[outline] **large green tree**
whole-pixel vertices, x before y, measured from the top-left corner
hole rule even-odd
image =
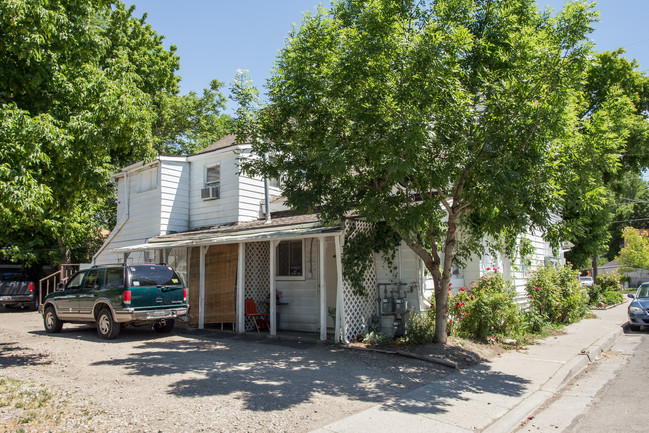
[[[598,193],[580,171],[591,169],[581,156],[587,152],[604,167],[615,166],[620,152],[618,138],[620,119],[629,110],[625,98],[601,101],[606,106],[595,115],[584,117],[583,82],[590,60],[590,46],[587,37],[597,13],[585,2],[568,2],[556,16],[538,10],[532,0],[485,1],[463,0],[438,0],[434,1],[346,0],[306,17],[301,26],[291,33],[269,81],[269,106],[259,112],[256,121],[262,138],[253,145],[258,154],[275,153],[275,158],[255,160],[247,168],[249,172],[282,178],[289,204],[299,210],[318,210],[325,221],[341,220],[352,211],[371,222],[384,223],[420,257],[435,281],[436,341],[447,341],[447,290],[454,262],[477,250],[486,236],[513,245],[518,234],[537,227],[556,242],[562,226],[556,217],[568,200]]]
[[[618,134],[618,138],[622,139],[621,158],[617,167],[599,163],[597,155],[586,153],[582,155],[590,181],[601,185],[601,193],[594,197],[580,197],[567,203],[563,210],[563,218],[570,230],[565,234],[575,246],[566,256],[575,266],[583,268],[592,266],[596,275],[597,270],[597,257],[605,253],[612,238],[620,243],[621,229],[619,225],[611,222],[620,219],[619,204],[638,193],[628,188],[632,185],[639,186],[641,172],[649,166],[649,124],[647,120],[649,95],[649,79],[637,71],[637,63],[623,58],[624,49],[609,52],[598,53],[588,69],[584,89],[584,102],[581,116],[585,118],[596,116],[601,109],[608,110],[607,101],[618,97],[627,99],[628,110],[620,124],[625,132]],[[584,130],[584,134],[589,134],[589,130]]]
[[[201,119],[193,124],[172,121],[167,118],[168,107],[178,105],[179,60],[174,46],[165,50],[160,37],[143,18],[133,17],[134,7],[127,9],[122,3],[103,0],[5,0],[0,6],[0,257],[28,264],[87,259],[101,224],[109,224],[105,207],[114,204],[110,174],[117,168],[154,155],[170,147],[174,137],[198,141],[192,134],[197,130],[216,130],[207,124],[213,121],[223,103],[216,83],[203,97],[187,96],[197,110],[186,115]]]

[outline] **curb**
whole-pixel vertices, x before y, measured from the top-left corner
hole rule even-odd
[[[568,361],[543,385],[537,390],[517,404],[503,416],[495,421],[482,431],[485,433],[493,433],[510,432],[516,430],[519,426],[558,391],[598,357],[604,351],[611,347],[617,338],[623,334],[623,325],[618,329],[602,337]]]

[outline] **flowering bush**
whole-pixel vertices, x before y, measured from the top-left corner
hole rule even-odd
[[[589,302],[590,305],[600,305],[598,304],[613,305],[621,302],[625,299],[621,292],[622,288],[621,279],[617,273],[607,273],[597,277],[596,282],[598,283],[588,288]]]
[[[522,315],[520,310],[514,301],[515,291],[509,283],[504,281],[502,274],[494,273],[493,275],[485,276],[475,283],[468,289],[460,288],[459,292],[453,295],[449,295],[449,316],[455,332],[461,336],[483,339],[488,336],[499,335],[508,335],[515,332],[521,321]]]
[[[578,273],[569,267],[559,267],[547,266],[540,269],[529,278],[526,289],[529,297],[530,309],[546,321],[553,324],[562,324],[575,322],[586,314],[588,297],[586,292],[577,279]]]

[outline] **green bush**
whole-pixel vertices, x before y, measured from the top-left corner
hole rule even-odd
[[[378,331],[372,330],[365,335],[362,341],[367,344],[376,345],[386,345],[392,342],[392,338],[388,336],[382,334]]]
[[[608,305],[613,305],[623,301],[621,278],[617,273],[607,273],[597,277],[596,282],[598,283],[588,288],[589,302],[590,305],[597,305],[601,303]]]
[[[481,277],[479,281],[473,284],[470,289],[460,288],[459,292],[449,297],[449,314],[452,327],[457,334],[464,337],[483,339],[488,336],[499,335],[509,335],[517,331],[522,321],[522,313],[514,301],[516,294],[511,284],[505,281],[499,272],[492,275]]]
[[[526,289],[530,300],[530,310],[537,314],[547,322],[553,324],[563,324],[575,322],[584,316],[588,310],[588,295],[577,279],[578,273],[569,267],[560,267],[546,266],[534,272],[528,280]]]
[[[434,339],[435,319],[435,314],[434,309],[423,313],[413,313],[409,315],[409,318],[406,335],[406,342],[414,344],[425,344],[432,343]]]
[[[622,291],[608,291],[604,293],[604,298],[603,302],[607,305],[615,305],[620,303],[624,301],[624,295],[620,292]]]

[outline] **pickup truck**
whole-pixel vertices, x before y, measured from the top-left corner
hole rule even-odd
[[[173,329],[175,320],[188,314],[187,291],[181,279],[171,267],[164,265],[119,265],[97,266],[77,272],[64,285],[60,284],[56,291],[46,296],[39,309],[43,317],[45,330],[49,333],[60,332],[64,323],[96,323],[98,336],[103,339],[112,339],[118,336],[122,328],[128,325],[140,326],[145,325],[151,326],[156,332],[169,332]]]
[[[36,282],[32,280],[27,273],[15,272],[4,272],[0,277],[0,305],[4,305],[7,309],[17,306],[31,308],[37,308],[39,300],[38,291],[38,286]]]

